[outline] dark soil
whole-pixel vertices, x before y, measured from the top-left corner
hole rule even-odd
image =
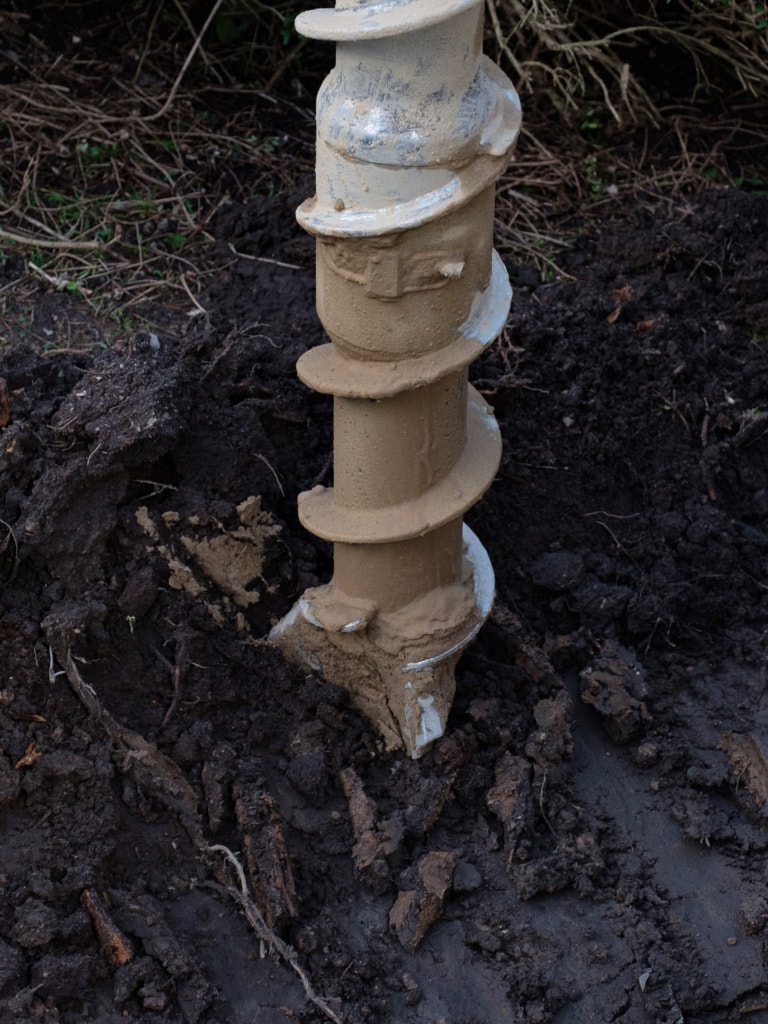
[[[289,666],[262,638],[304,588],[329,579],[331,552],[296,523],[295,494],[330,477],[331,406],[294,377],[296,356],[323,338],[314,310],[313,244],[294,225],[295,196],[223,206],[217,226],[222,271],[203,299],[208,317],[170,317],[163,330],[124,336],[106,351],[65,343],[64,332],[83,312],[76,294],[40,295],[31,336],[2,350],[0,591],[0,1021],[267,1024],[285,1020],[430,1024],[768,1021],[766,950],[768,830],[768,261],[768,199],[734,190],[622,206],[582,231],[561,261],[566,283],[543,283],[530,267],[509,264],[516,294],[506,332],[471,374],[494,406],[506,443],[500,476],[469,519],[496,565],[498,598],[491,620],[461,661],[449,734],[418,763],[385,750],[339,689]],[[248,900],[223,846],[246,866]],[[310,1001],[290,958],[308,977],[317,1001]]]

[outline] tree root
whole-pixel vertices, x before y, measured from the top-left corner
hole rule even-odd
[[[83,678],[70,648],[52,643],[51,649],[62,666],[72,688],[91,716],[99,722],[113,741],[119,756],[116,761],[121,771],[135,776],[143,789],[154,797],[180,820],[195,847],[209,862],[217,854],[222,854],[235,871],[239,887],[210,885],[217,890],[225,892],[241,906],[249,924],[259,939],[278,955],[299,977],[308,1000],[334,1024],[344,1024],[326,999],[317,994],[300,963],[296,950],[277,935],[267,924],[249,891],[244,869],[235,854],[225,845],[207,843],[201,823],[196,795],[176,763],[139,734],[121,725],[102,705],[94,688]]]

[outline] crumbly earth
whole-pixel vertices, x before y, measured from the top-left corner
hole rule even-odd
[[[768,1021],[766,971],[768,836],[768,284],[766,196],[725,191],[620,205],[577,235],[555,284],[510,261],[515,297],[504,336],[471,368],[474,382],[494,406],[506,444],[500,474],[469,520],[495,562],[498,596],[492,618],[461,662],[448,735],[418,763],[386,750],[336,686],[288,666],[263,637],[304,588],[329,579],[330,551],[297,524],[296,492],[331,479],[331,404],[296,381],[294,360],[323,337],[314,311],[312,243],[293,224],[293,197],[223,207],[216,228],[222,270],[202,300],[207,317],[168,317],[162,330],[124,336],[103,352],[75,342],[89,313],[71,293],[40,296],[34,331],[53,345],[48,353],[30,337],[0,351],[0,570],[0,1021],[269,1024],[285,1020],[431,1024]]]

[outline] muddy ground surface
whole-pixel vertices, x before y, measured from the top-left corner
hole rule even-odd
[[[313,244],[293,224],[294,196],[223,207],[216,225],[221,271],[202,300],[208,316],[167,315],[153,331],[125,334],[104,350],[93,346],[93,315],[75,294],[39,294],[26,333],[0,351],[0,560],[0,1021],[270,1024],[285,1020],[430,1024],[768,1021],[766,862],[768,858],[768,261],[768,198],[724,191],[605,208],[560,259],[567,279],[543,283],[532,268],[508,262],[516,294],[505,334],[471,372],[495,410],[506,442],[502,470],[470,520],[496,565],[498,598],[491,620],[462,660],[448,736],[418,763],[386,750],[339,689],[287,665],[262,638],[305,587],[329,579],[331,552],[296,523],[296,492],[331,479],[331,404],[296,381],[294,360],[323,337],[314,312]],[[243,866],[245,892],[229,850]],[[3,285],[19,272],[6,262]]]

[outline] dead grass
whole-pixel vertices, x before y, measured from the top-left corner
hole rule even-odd
[[[5,306],[53,289],[72,293],[95,315],[122,327],[154,317],[158,306],[203,316],[205,283],[219,268],[212,257],[214,220],[222,204],[294,189],[299,176],[310,174],[313,162],[312,100],[321,76],[307,61],[312,53],[317,68],[330,65],[332,53],[298,39],[291,28],[292,3],[216,0],[196,20],[182,0],[138,0],[115,13],[98,4],[13,4],[0,14],[0,39],[6,63],[0,66],[0,269],[0,337]],[[497,224],[500,247],[549,276],[558,275],[557,254],[571,242],[573,217],[597,216],[640,191],[671,193],[732,183],[758,184],[766,139],[748,97],[768,83],[764,38],[749,34],[760,5],[753,2],[709,8],[695,2],[676,2],[676,17],[661,26],[638,14],[636,25],[607,25],[597,6],[589,15],[577,4],[555,0],[487,0],[490,50],[519,82],[528,118],[516,161],[500,185]],[[643,39],[677,41],[693,63],[701,90],[711,86],[715,59],[729,62],[747,97],[733,117],[702,125],[689,102],[665,109],[649,95],[625,58]],[[729,18],[738,20],[727,37],[712,36]]]
[[[663,116],[658,97],[659,88],[672,89],[678,100],[694,106],[698,98],[737,92],[752,100],[764,100],[768,86],[768,13],[763,0],[634,0],[618,5],[601,0],[485,0],[490,29],[488,36],[497,60],[514,78],[522,93],[536,98],[541,93],[567,123],[579,122],[587,102],[604,110],[619,124],[629,121],[662,124]]]
[[[76,37],[58,49],[37,35],[32,15],[15,10],[1,15],[0,25],[22,49],[14,53],[15,80],[0,82],[0,157],[5,171],[0,182],[0,260],[4,259],[11,273],[0,294],[12,288],[17,299],[43,288],[74,293],[102,317],[113,318],[119,325],[144,319],[159,302],[198,316],[205,310],[199,300],[209,275],[217,270],[211,258],[211,225],[222,204],[291,187],[298,173],[311,170],[311,110],[264,92],[256,86],[232,82],[225,64],[215,62],[202,45],[224,0],[217,0],[200,28],[179,17],[181,28],[170,37],[161,38],[157,14],[143,19],[147,34],[124,68],[112,67],[99,52],[98,39],[93,54],[84,55]],[[140,13],[135,6],[124,29],[132,30]],[[303,133],[298,139],[282,128],[297,124]]]

